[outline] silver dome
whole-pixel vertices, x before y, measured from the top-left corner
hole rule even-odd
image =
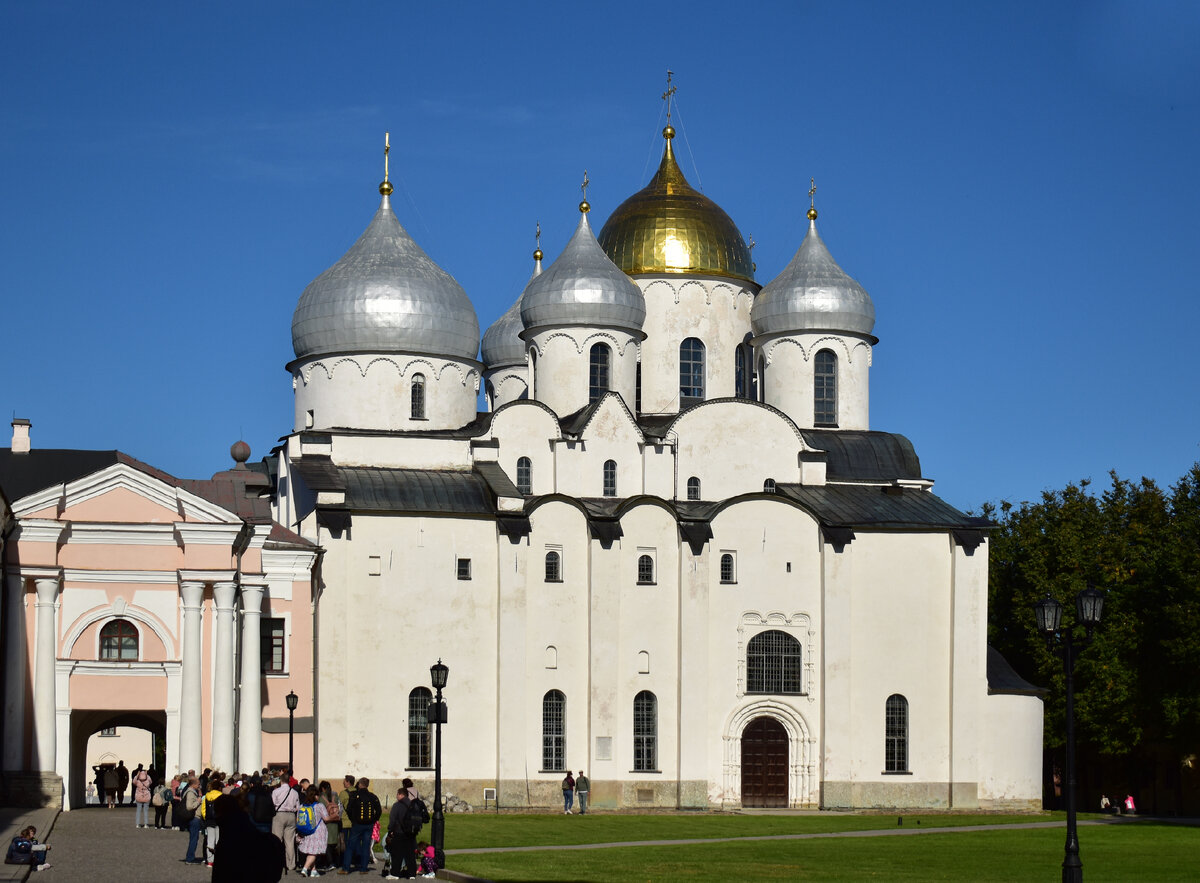
[[[536,258],[535,269],[523,292],[503,315],[493,323],[483,335],[481,347],[482,359],[487,368],[526,364],[526,348],[519,336],[524,328],[521,318],[521,308],[524,292],[529,286],[542,272],[541,260]]]
[[[586,210],[581,215],[578,228],[558,258],[528,285],[521,299],[520,315],[525,330],[550,325],[606,326],[641,332],[646,311],[642,290],[612,262],[600,247],[588,224]]]
[[[293,346],[297,358],[341,352],[413,352],[475,360],[478,351],[479,331],[476,313],[465,291],[412,240],[392,212],[388,196],[384,195],[377,213],[360,238],[338,262],[314,279],[302,293],[292,321]]]
[[[808,232],[795,255],[779,276],[762,288],[755,298],[751,313],[752,329],[756,335],[806,330],[826,330],[870,334],[875,322],[875,312],[872,300],[864,288],[844,272],[832,257],[817,232],[814,217]]]

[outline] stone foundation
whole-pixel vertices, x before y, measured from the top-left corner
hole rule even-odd
[[[0,805],[14,807],[63,808],[63,780],[60,775],[49,772],[4,771],[0,776]]]

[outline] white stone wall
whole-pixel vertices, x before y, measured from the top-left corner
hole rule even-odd
[[[504,366],[493,369],[486,370],[484,374],[485,382],[488,393],[488,409],[493,411],[502,406],[528,397],[528,367],[523,364],[518,366]]]
[[[605,343],[610,349],[609,389],[619,393],[632,410],[635,400],[637,366],[639,355],[637,338],[625,331],[600,328],[550,327],[536,329],[529,340],[533,381],[531,397],[547,405],[558,415],[568,415],[588,405],[590,401],[590,357],[592,346]]]
[[[758,285],[720,277],[683,277],[676,275],[647,275],[634,278],[644,293],[647,311],[644,327],[649,335],[642,346],[642,412],[647,414],[672,413],[679,411],[679,348],[683,340],[694,336],[705,344],[706,364],[705,399],[735,396],[735,349],[750,336],[750,311]]]
[[[819,350],[828,349],[837,356],[837,428],[849,430],[869,430],[869,372],[872,356],[872,345],[867,339],[851,335],[811,332],[772,336],[755,340],[756,360],[760,355],[766,362],[765,401],[785,412],[802,428],[814,427],[814,359]]]
[[[296,430],[341,427],[374,430],[432,430],[460,427],[474,419],[481,366],[475,362],[420,355],[382,354],[352,354],[340,356],[323,356],[292,364]],[[412,380],[418,373],[424,377],[425,419],[412,419]]]
[[[1043,702],[1038,696],[990,695],[983,701],[984,715],[980,722],[983,737],[980,743],[983,761],[979,792],[980,804],[986,808],[1036,810],[1041,808],[1043,745]]]

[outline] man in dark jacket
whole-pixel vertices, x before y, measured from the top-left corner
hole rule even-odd
[[[356,789],[349,799],[347,811],[351,821],[351,826],[344,855],[342,872],[351,873],[353,863],[360,861],[359,872],[366,873],[369,865],[373,825],[381,818],[382,810],[378,797],[369,790],[369,779],[364,777],[357,780]]]
[[[416,838],[421,826],[415,826],[410,816],[412,800],[407,787],[403,786],[397,790],[397,800],[392,804],[389,813],[388,833],[393,836],[389,851],[391,858],[391,870],[385,879],[411,878],[418,876],[419,871],[416,859]]]

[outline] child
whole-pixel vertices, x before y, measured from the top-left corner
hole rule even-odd
[[[435,877],[438,869],[435,850],[433,846],[429,845],[422,841],[418,845],[417,852],[417,856],[423,877],[431,878]]]

